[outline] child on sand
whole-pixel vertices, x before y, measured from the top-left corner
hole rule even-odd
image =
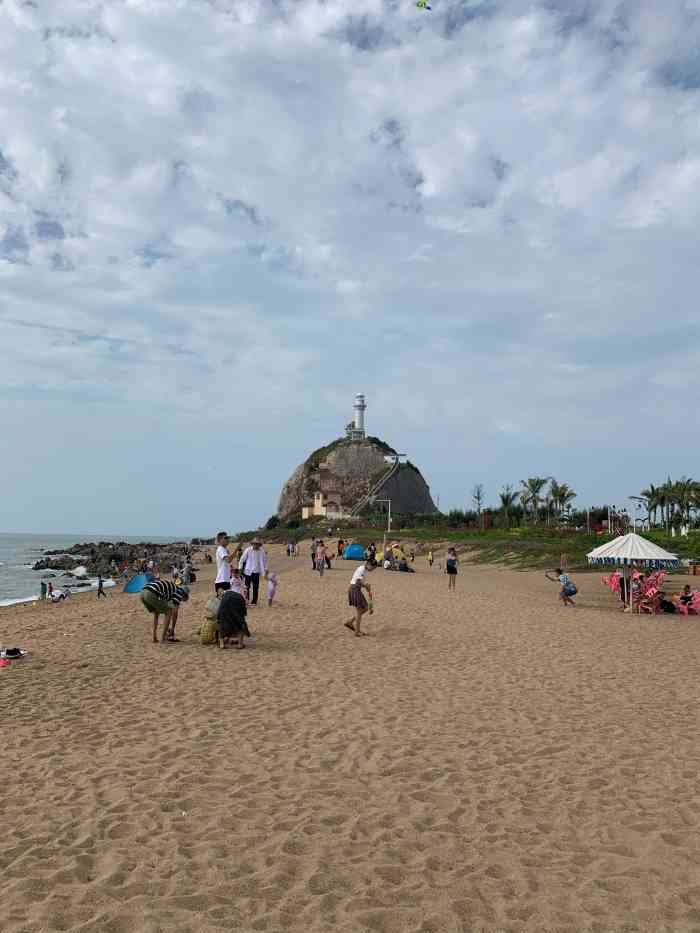
[[[456,579],[459,561],[455,549],[452,547],[448,549],[446,560],[446,572],[448,576],[448,591],[456,589]]]
[[[550,576],[551,571],[545,571],[545,577],[552,582],[558,582],[561,586],[559,596],[564,606],[575,606],[572,596],[576,595],[578,588],[574,585],[569,576],[560,566],[554,571],[556,575],[554,578]]]
[[[348,594],[348,604],[355,609],[355,617],[344,623],[345,627],[354,632],[357,637],[369,634],[361,631],[361,624],[362,616],[369,611],[371,615],[373,610],[370,604],[373,598],[371,587],[366,580],[366,575],[373,570],[375,566],[369,558],[354,570]],[[369,595],[370,602],[369,604],[361,590],[365,589]]]
[[[272,607],[276,592],[278,576],[276,572],[268,572],[268,584],[267,588],[268,602],[268,606]]]
[[[238,593],[245,599],[247,606],[249,603],[248,598],[248,594],[243,577],[239,568],[237,567],[231,567],[230,590]]]

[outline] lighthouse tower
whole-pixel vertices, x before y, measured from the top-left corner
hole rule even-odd
[[[365,432],[364,415],[367,407],[364,394],[358,393],[355,397],[355,401],[353,406],[354,412],[354,419],[346,427],[346,436],[351,440],[357,441],[364,440],[366,436]]]

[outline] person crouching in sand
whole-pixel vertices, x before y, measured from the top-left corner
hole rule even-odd
[[[576,595],[578,588],[574,585],[569,576],[562,568],[556,568],[555,572],[556,577],[550,576],[551,571],[545,572],[545,577],[552,582],[558,582],[561,586],[559,597],[564,606],[575,606],[572,596]]]
[[[144,606],[153,616],[153,642],[158,643],[157,631],[160,615],[164,615],[164,622],[161,642],[176,642],[175,629],[180,603],[189,600],[189,588],[185,586],[177,586],[172,582],[161,580],[156,580],[147,584],[141,592],[141,600]]]
[[[247,625],[246,617],[247,611],[246,601],[242,595],[232,590],[224,592],[219,605],[217,616],[217,628],[219,648],[226,649],[230,640],[233,640],[238,649],[244,649],[244,637],[251,635]]]
[[[369,611],[371,615],[373,611],[362,592],[363,588],[368,592],[370,601],[372,600],[372,590],[365,577],[375,568],[370,558],[357,567],[353,574],[348,593],[348,604],[355,609],[354,619],[348,620],[344,625],[359,637],[369,634],[361,631],[361,624],[362,616]]]

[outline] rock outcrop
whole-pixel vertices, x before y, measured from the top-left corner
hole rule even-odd
[[[327,446],[314,451],[295,471],[283,487],[278,506],[278,514],[282,521],[300,517],[303,506],[311,504],[317,492],[323,492],[325,501],[331,511],[350,512],[371,490],[379,497],[392,498],[392,511],[398,513],[431,514],[438,512],[430,495],[429,489],[418,469],[410,463],[402,464],[392,473],[393,463],[385,459],[396,454],[395,450],[376,437],[368,437],[362,440],[339,439]]]

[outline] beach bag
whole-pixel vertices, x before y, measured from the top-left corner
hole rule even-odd
[[[200,633],[200,641],[202,645],[209,645],[217,643],[218,634],[216,621],[208,620],[201,626]]]
[[[568,583],[564,588],[564,594],[570,597],[576,595],[578,591],[576,586],[572,583]]]
[[[206,603],[206,616],[207,620],[216,620],[218,616],[218,612],[220,601],[216,596],[212,596]]]

